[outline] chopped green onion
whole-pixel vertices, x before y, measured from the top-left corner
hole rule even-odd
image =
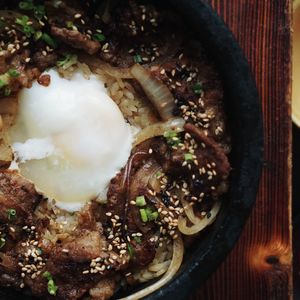
[[[35,17],[39,20],[43,18],[43,16],[44,18],[46,13],[45,11],[45,7],[42,5],[36,5],[34,8],[34,13]]]
[[[140,215],[143,222],[146,223],[148,220],[147,213],[145,209],[140,209],[139,212],[140,210]]]
[[[166,139],[168,144],[172,146],[174,146],[178,145],[181,141],[176,131],[170,130],[172,131],[168,131],[164,132],[164,136]]]
[[[45,16],[45,7],[42,5],[34,5],[32,0],[28,0],[24,1],[21,1],[19,4],[19,8],[22,10],[33,11],[36,18],[40,20],[42,18]]]
[[[16,217],[16,213],[17,214],[15,209],[8,209],[7,212],[8,219],[11,220]]]
[[[0,20],[0,27],[1,29],[5,27],[6,25],[6,23],[4,21]]]
[[[189,153],[185,153],[184,156],[184,160],[187,161],[192,161],[193,159],[193,154]]]
[[[67,28],[72,29],[73,29],[73,27],[74,25],[72,21],[66,21],[66,24]]]
[[[52,276],[50,272],[49,271],[45,271],[43,274],[43,277],[47,279],[47,280],[51,280],[52,278]]]
[[[202,84],[201,82],[197,82],[193,87],[194,93],[199,95],[202,94],[202,90],[203,92],[202,88]]]
[[[0,75],[0,89],[8,85],[10,80],[10,76],[9,76],[8,72],[5,73]]]
[[[77,63],[77,55],[65,54],[64,57],[57,61],[57,66],[63,68],[65,70],[69,68],[71,66]]]
[[[19,4],[19,8],[23,10],[32,10],[34,9],[34,5],[32,1],[28,0],[26,1],[21,1]]]
[[[54,48],[56,48],[56,43],[54,39],[49,35],[47,33],[43,33],[41,39],[51,47]]]
[[[4,247],[6,242],[4,238],[2,236],[0,239],[0,249]]]
[[[99,34],[95,34],[92,36],[93,40],[101,42],[103,42],[107,39],[106,38],[103,34],[97,33]]]
[[[141,237],[138,236],[134,236],[134,240],[139,244],[141,244]]]
[[[142,60],[141,56],[137,54],[137,55],[134,56],[133,59],[134,57],[134,62],[137,63],[141,63],[142,61]]]
[[[55,283],[50,272],[46,271],[43,273],[43,277],[47,279],[48,281],[48,290],[49,294],[55,296],[58,289],[58,288]]]
[[[28,22],[30,21],[28,16],[24,15],[20,18],[16,18],[15,23],[21,26],[22,26],[22,30],[25,35],[29,38],[30,37],[35,33],[35,30],[30,23],[29,25]]]
[[[155,211],[151,213],[148,217],[150,221],[153,221],[157,219],[159,215],[157,211]]]
[[[138,196],[137,198],[136,196],[136,201],[135,201],[137,206],[141,207],[146,205],[146,201],[144,196]]]
[[[4,92],[4,96],[8,97],[9,96],[11,95],[11,89],[7,87],[5,87]]]
[[[146,208],[146,211],[147,217],[149,221],[153,221],[157,219],[158,217],[158,212],[156,211],[153,212],[151,208]]]
[[[29,17],[25,15],[24,15],[20,18],[16,18],[15,23],[22,26],[28,25],[27,24],[29,20]]]
[[[21,74],[15,69],[13,68],[9,70],[8,73],[11,77],[17,77]]]
[[[41,248],[37,248],[36,253],[37,251],[38,255],[41,255],[43,252]]]
[[[162,172],[158,171],[155,173],[155,177],[158,178],[159,178],[164,174]]]
[[[7,81],[6,81],[2,79],[0,79],[0,88],[2,88],[7,85]]]
[[[40,31],[36,31],[34,34],[34,38],[36,42],[38,40],[42,37],[43,33]]]
[[[128,243],[127,246],[128,252],[130,256],[130,258],[133,258],[134,254],[134,250],[132,246],[130,246],[132,245]]]
[[[24,25],[23,27],[23,31],[27,37],[31,37],[35,32],[34,28],[30,25]]]
[[[168,131],[164,132],[164,137],[167,138],[172,138],[177,137],[177,132],[175,131]]]
[[[143,222],[153,221],[157,219],[159,215],[160,214],[156,211],[152,211],[152,209],[148,207],[144,209],[140,209],[140,215]]]

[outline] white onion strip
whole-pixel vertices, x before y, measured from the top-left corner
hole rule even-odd
[[[184,209],[186,215],[189,220],[190,221],[195,225],[201,223],[202,221],[202,219],[198,217],[194,214],[193,206],[189,205],[189,202],[184,199],[184,197],[183,193],[180,193],[179,198],[182,205]]]
[[[169,120],[165,122],[159,122],[148,126],[143,129],[136,135],[135,140],[133,147],[150,138],[152,138],[156,136],[160,136],[164,135],[165,132],[175,130],[173,131],[181,132],[184,130],[183,127],[185,123],[185,121],[181,118],[175,118]]]
[[[200,222],[190,227],[187,226],[187,219],[183,217],[180,217],[178,220],[178,228],[182,234],[183,233],[185,235],[192,235],[197,233],[201,231],[208,226],[213,223],[220,209],[221,205],[221,203],[220,202],[216,202],[216,203],[213,207],[210,212],[210,218],[206,218],[208,217],[206,216],[202,219],[200,219]]]
[[[135,79],[139,82],[148,98],[156,109],[160,116],[165,121],[173,117],[173,113],[175,106],[175,100],[172,94],[167,86],[160,80],[154,77],[151,72],[140,65],[136,64],[131,68],[131,72]]]
[[[160,279],[152,285],[141,290],[127,297],[119,299],[120,300],[136,300],[141,299],[159,289],[172,279],[179,269],[182,263],[184,251],[184,247],[182,239],[180,235],[179,235],[177,239],[174,240],[173,245],[173,255],[171,263],[167,271],[161,279]]]

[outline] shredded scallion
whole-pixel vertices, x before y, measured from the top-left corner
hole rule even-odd
[[[101,42],[103,42],[107,39],[106,38],[103,34],[98,33],[96,34],[95,34],[92,36],[93,40]]]
[[[46,271],[43,273],[43,277],[47,279],[48,281],[48,293],[53,296],[55,296],[57,292],[58,288],[55,283],[50,272]]]
[[[192,161],[193,159],[193,154],[189,153],[185,153],[184,156],[184,160],[187,161]]]
[[[16,217],[17,213],[15,209],[8,209],[7,212],[7,216],[9,220],[11,220]]]
[[[146,201],[144,196],[138,196],[137,198],[136,196],[136,201],[135,201],[137,206],[141,207],[146,205]]]
[[[8,74],[12,77],[17,77],[21,74],[15,69],[13,68],[9,70],[8,69]]]
[[[141,209],[139,210],[140,212],[141,219],[145,224],[148,220],[148,218],[147,213],[145,209]]]
[[[130,243],[128,243],[127,246],[128,251],[130,258],[133,258],[134,254],[134,250]]]
[[[201,82],[197,82],[193,87],[194,93],[198,95],[201,95],[203,90],[202,84]]]
[[[141,63],[142,61],[142,60],[141,56],[137,54],[136,56],[135,54],[133,58],[135,63]]]
[[[2,236],[0,239],[0,249],[4,247],[6,242],[4,238]]]

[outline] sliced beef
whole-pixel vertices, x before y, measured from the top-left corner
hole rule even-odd
[[[50,272],[58,288],[57,299],[78,299],[93,285],[93,281],[101,276],[88,276],[81,273],[90,268],[90,261],[103,253],[102,248],[104,241],[102,241],[100,233],[96,231],[82,231],[82,233],[72,241],[64,243],[60,245],[58,244],[51,252],[44,268],[43,272],[46,271]],[[27,278],[26,283],[31,289],[34,294],[40,297],[44,296],[48,297],[47,287],[46,289],[47,280],[42,276],[40,276],[33,281],[29,278]]]
[[[66,28],[60,28],[56,26],[52,26],[51,31],[52,35],[61,41],[77,49],[81,49],[85,51],[90,55],[94,54],[101,48],[101,44],[98,42],[90,39],[87,35],[83,34],[78,31],[74,30],[70,30]]]
[[[35,191],[34,185],[15,172],[8,171],[4,171],[0,173],[0,222],[5,223],[9,223],[19,225],[30,223],[33,217],[33,213],[35,209],[43,197]],[[14,209],[16,212],[16,216],[9,216],[9,210]]]
[[[51,67],[55,66],[58,59],[58,55],[55,53],[49,53],[46,55],[43,54],[42,51],[38,51],[33,55],[32,59],[34,63],[38,66],[39,70],[43,70],[42,71],[50,67]]]
[[[0,73],[4,74],[12,70],[16,71],[17,75],[15,76],[8,76],[7,80],[7,84],[0,90],[0,94],[4,95],[8,90],[9,94],[18,92],[22,88],[27,88],[31,87],[33,80],[37,79],[40,74],[40,70],[36,66],[32,65],[26,68],[26,60],[30,55],[31,52],[27,49],[21,51],[21,50],[14,54],[14,55],[4,59],[2,58],[0,61],[0,69],[2,70]]]
[[[150,263],[152,262],[155,256],[156,251],[154,245],[154,244],[155,243],[147,241],[152,237],[150,233],[146,234],[145,234],[141,242],[139,243],[135,241],[132,241],[131,244],[133,248],[134,253],[133,260],[134,264],[139,267],[145,267]]]
[[[135,200],[137,196],[144,195],[147,191],[147,187],[149,178],[157,168],[157,164],[153,161],[145,164],[145,160],[149,155],[148,149],[141,147],[137,147],[133,152],[126,167],[112,181],[109,187],[108,196],[107,211],[113,215],[119,215],[123,221],[123,225],[126,230],[124,230],[123,237],[126,242],[126,236],[135,233],[143,233],[143,247],[134,242],[131,242],[134,254],[132,261],[135,265],[144,266],[150,263],[153,259],[155,255],[155,244],[149,240],[149,239],[153,233],[153,224],[142,222],[139,210],[137,206],[131,204],[132,200]]]
[[[179,48],[177,54],[169,58],[165,61],[154,62],[150,69],[151,73],[166,84],[170,89],[176,100],[176,107],[174,111],[174,116],[182,116],[186,121],[194,124],[208,133],[208,136],[215,140],[220,144],[227,154],[230,152],[230,141],[224,113],[224,97],[222,81],[214,65],[203,51],[198,41],[183,41],[184,46]]]
[[[51,248],[46,249],[42,247],[44,256],[47,257],[45,264],[39,276],[33,280],[30,276],[25,278],[26,286],[29,286],[33,294],[44,299],[52,299],[48,293],[47,288],[47,281],[42,275],[46,270],[50,273],[58,288],[57,292],[56,299],[68,299],[73,300],[81,298],[85,294],[101,280],[110,274],[117,271],[126,265],[126,261],[113,251],[108,251],[108,242],[103,234],[103,230],[101,224],[96,222],[90,207],[85,209],[81,214],[78,225],[74,230],[74,234],[64,241],[59,241]],[[92,265],[90,261],[98,261],[100,265]],[[101,272],[97,269],[101,267]],[[106,266],[103,270],[101,266]]]
[[[214,162],[216,165],[217,172],[219,175],[221,179],[226,179],[228,176],[231,169],[228,159],[224,151],[215,141],[204,134],[200,129],[195,126],[191,124],[186,124],[184,128],[185,128],[186,132],[190,133],[197,141],[199,144],[204,143],[206,147],[202,151],[203,152],[205,152],[206,159],[205,160],[209,162]],[[205,157],[201,156],[203,157],[199,157],[199,161],[203,161]],[[199,155],[201,155],[201,149],[196,152]]]
[[[23,240],[27,238],[27,234],[23,229],[24,226],[30,227],[35,225],[34,216],[34,210],[40,202],[43,197],[35,191],[33,184],[29,182],[15,172],[9,171],[2,171],[0,174],[0,237],[2,240],[0,252],[0,285],[7,287],[14,287],[19,288],[22,281],[20,269],[18,265],[18,249]]]
[[[16,254],[12,251],[4,253],[0,251],[0,284],[1,286],[10,287],[18,287],[21,283],[21,279],[18,265],[17,264],[17,259]]]
[[[126,169],[123,169],[120,173],[116,174],[118,175],[112,179],[110,183],[107,195],[108,201],[106,207],[108,212],[110,212],[114,215],[117,215],[121,217],[124,217],[124,210],[126,202],[126,194],[127,190],[126,185]]]

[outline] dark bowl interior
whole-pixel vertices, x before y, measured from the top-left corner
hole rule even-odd
[[[187,253],[183,264],[180,270],[172,281],[154,294],[150,295],[145,299],[172,299],[175,295],[176,299],[185,299],[191,291],[208,277],[226,257],[236,242],[241,232],[254,204],[260,176],[263,150],[263,131],[261,107],[255,83],[253,79],[248,65],[239,46],[226,26],[209,5],[200,0],[169,0],[165,2],[181,14],[190,28],[194,31],[217,64],[218,69],[224,82],[227,115],[233,138],[233,147],[230,159],[233,167],[230,180],[230,189],[223,204],[222,209],[216,221],[202,237]],[[10,291],[0,291],[0,299],[6,300],[19,299],[30,299]]]
[[[219,17],[208,4],[201,0],[169,0],[170,5],[181,14],[191,28],[202,42],[204,46],[217,64],[218,69],[224,82],[226,109],[232,136],[232,151],[230,158],[232,169],[230,180],[230,189],[223,204],[220,214],[205,236],[199,240],[193,248],[186,255],[184,263],[174,279],[163,288],[151,295],[146,299],[173,299],[186,299],[190,292],[198,286],[211,275],[232,249],[238,238],[250,213],[255,200],[260,177],[263,152],[263,129],[261,105],[255,83],[248,64],[241,50],[230,31]]]

